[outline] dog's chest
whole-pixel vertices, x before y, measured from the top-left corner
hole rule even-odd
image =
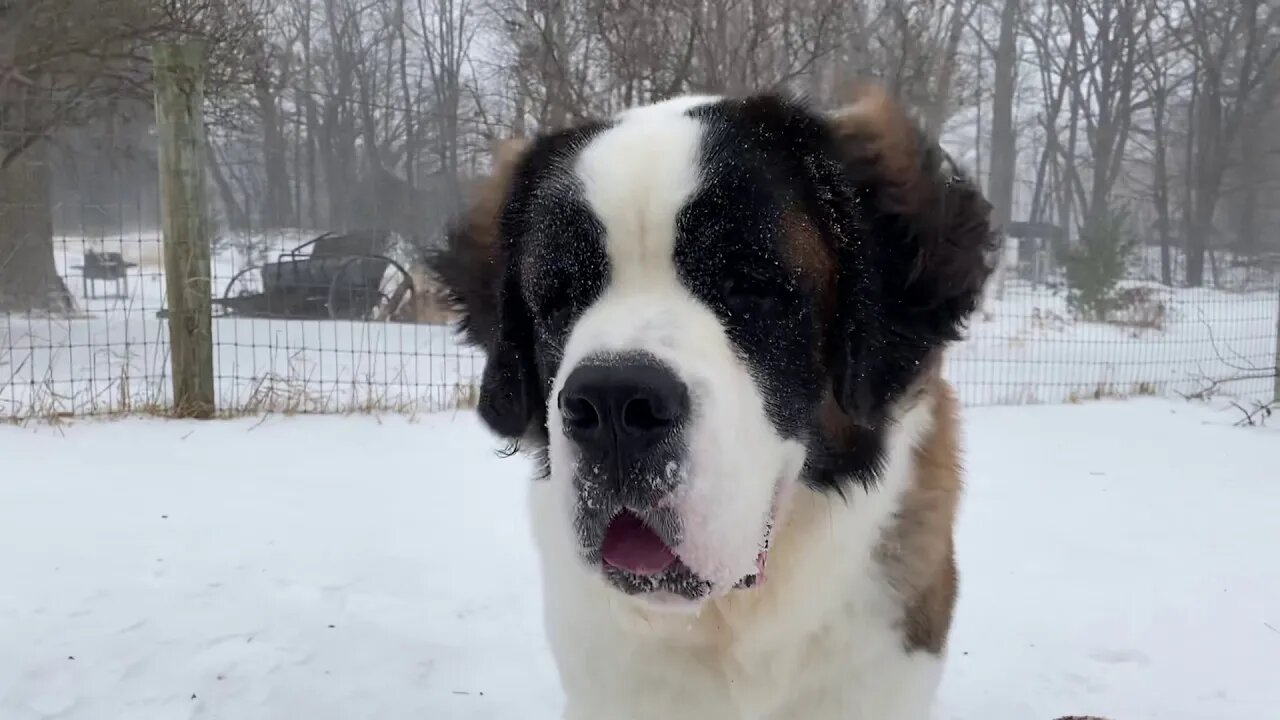
[[[583,633],[576,638],[573,657],[564,657],[570,720],[607,717],[631,720],[794,720],[926,720],[941,666],[935,656],[905,651],[895,617],[878,600],[856,596],[818,625],[786,618],[728,645],[718,646],[714,640],[732,630],[714,612],[692,621],[686,629],[688,644],[679,644],[680,627],[673,617],[661,633],[667,641],[640,640],[631,634]]]
[[[830,621],[817,628],[801,643],[774,646],[772,653],[766,647],[752,648],[746,658],[725,657],[724,675],[740,719],[783,720],[806,718],[817,720],[925,720],[940,672],[939,658],[921,653],[908,653],[903,643],[898,613],[874,598],[863,604],[852,602],[831,616]]]

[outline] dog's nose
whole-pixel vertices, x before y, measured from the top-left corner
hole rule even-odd
[[[619,460],[626,461],[651,449],[668,437],[689,411],[688,388],[671,370],[656,361],[629,360],[618,364],[584,364],[574,369],[567,378],[559,397],[566,435],[585,451],[600,457],[612,457],[616,451]]]

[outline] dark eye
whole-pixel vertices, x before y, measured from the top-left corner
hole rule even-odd
[[[559,332],[566,329],[575,313],[575,308],[571,304],[565,303],[546,307],[540,315],[540,319],[545,330],[549,332]]]
[[[721,291],[726,306],[732,313],[748,315],[753,312],[765,311],[777,305],[781,298],[782,288],[759,278],[747,275],[730,275],[723,279]]]
[[[535,306],[535,318],[545,333],[552,334],[565,330],[576,312],[577,304],[570,288],[566,286],[554,286],[545,289]]]

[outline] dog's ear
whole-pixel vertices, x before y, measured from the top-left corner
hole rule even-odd
[[[498,332],[498,306],[500,286],[504,274],[503,259],[502,217],[511,194],[515,173],[527,145],[526,141],[511,139],[491,142],[492,171],[479,178],[471,188],[464,211],[447,227],[443,247],[429,252],[426,260],[428,268],[440,283],[450,306],[459,315],[459,328],[468,344],[488,349]]]
[[[976,307],[988,275],[993,236],[989,222],[990,206],[977,187],[956,168],[937,143],[925,136],[917,123],[879,87],[862,88],[856,100],[829,118],[846,182],[853,192],[854,224],[837,253],[837,300],[830,363],[834,395],[843,410],[857,423],[873,428],[884,420],[894,401],[903,396],[948,343],[959,338],[966,320]]]
[[[513,258],[511,199],[521,176],[520,170],[528,145],[524,140],[505,140],[492,144],[493,170],[475,184],[463,215],[447,230],[444,247],[430,254],[426,263],[441,284],[452,309],[460,315],[458,325],[466,343],[482,348],[488,354],[481,384],[478,410],[482,419],[498,434],[509,439],[521,439],[540,412],[541,394],[534,355],[533,323],[520,292],[519,268]]]

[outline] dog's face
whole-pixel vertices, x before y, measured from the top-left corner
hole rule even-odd
[[[611,120],[551,133],[509,150],[433,264],[462,316],[467,339],[488,351],[479,413],[496,433],[545,451],[546,479],[558,495],[578,559],[624,593],[697,601],[762,581],[771,529],[791,490],[840,491],[846,484],[874,482],[886,427],[973,309],[987,274],[988,205],[886,96],[874,91],[844,111],[826,116],[776,95],[737,99],[685,98],[629,111]]]

